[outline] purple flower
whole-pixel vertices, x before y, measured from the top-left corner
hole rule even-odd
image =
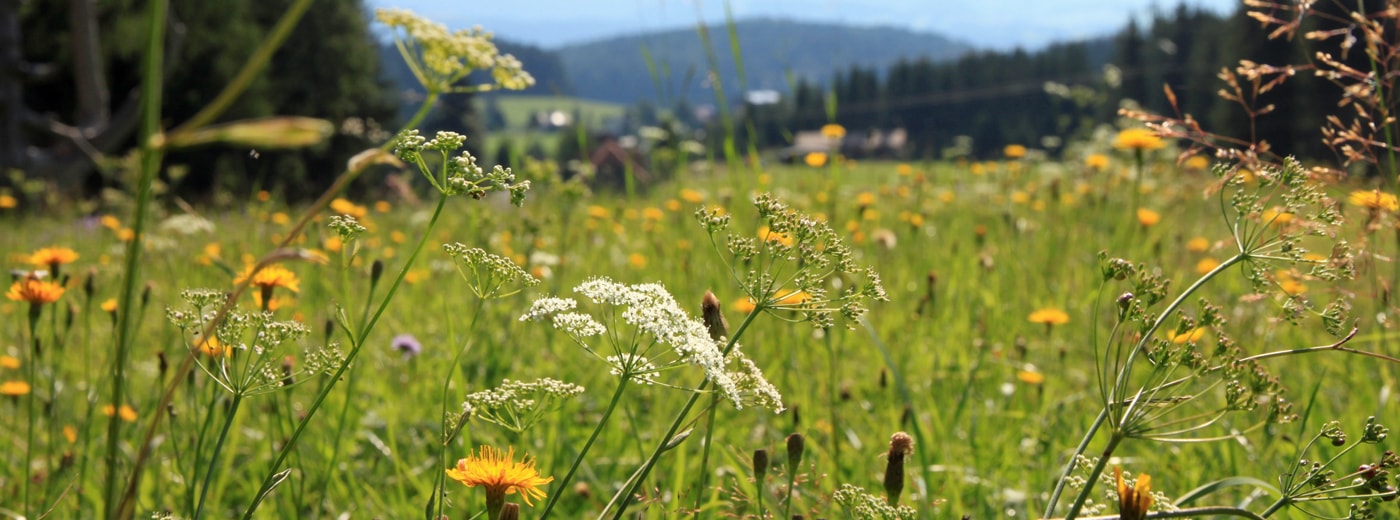
[[[412,334],[401,334],[394,337],[392,341],[392,348],[403,353],[403,358],[408,359],[414,357],[420,354],[422,350],[422,345]]]

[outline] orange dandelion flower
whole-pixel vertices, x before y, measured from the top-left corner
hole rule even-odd
[[[118,308],[118,304],[116,298],[110,298],[103,301],[100,305],[101,310],[110,313],[115,313]]]
[[[0,384],[0,395],[7,396],[20,396],[28,394],[31,389],[29,383],[22,381],[6,381]]]
[[[639,253],[633,253],[628,256],[628,264],[632,267],[640,269],[645,268],[648,262],[646,257]]]
[[[1148,513],[1153,501],[1150,490],[1150,476],[1145,474],[1139,476],[1132,488],[1128,487],[1122,475],[1121,468],[1115,467],[1115,476],[1120,505],[1120,518],[1124,520],[1143,520]]]
[[[480,486],[486,488],[488,507],[494,502],[499,509],[506,495],[519,493],[527,505],[532,505],[531,500],[544,498],[546,494],[540,487],[553,481],[553,477],[541,477],[535,467],[534,461],[527,456],[517,463],[513,458],[513,447],[504,453],[490,446],[482,446],[477,454],[459,460],[454,468],[446,469],[447,476],[469,487]]]
[[[1011,144],[1004,147],[1003,153],[1005,157],[1012,159],[1017,159],[1025,157],[1027,153],[1027,149],[1024,145],[1016,144]]]
[[[112,215],[103,215],[99,220],[100,224],[105,228],[114,231],[120,230],[122,226],[120,220],[116,217]]]
[[[1038,371],[1030,370],[1020,370],[1017,374],[1017,379],[1024,383],[1032,385],[1040,385],[1045,381],[1046,377],[1044,374]]]
[[[251,274],[250,285],[266,290],[270,290],[276,287],[282,287],[294,292],[299,292],[299,279],[296,274],[278,265],[267,265],[255,273],[251,273],[253,266],[249,265],[240,275],[235,278],[234,283],[241,283],[248,279]]]
[[[212,337],[205,340],[201,340],[196,343],[196,348],[205,355],[212,357],[231,357],[231,349],[222,344],[217,338]]]
[[[1263,223],[1278,226],[1283,226],[1293,221],[1294,215],[1279,207],[1274,207],[1266,210],[1261,214],[1261,219]]]
[[[1208,250],[1210,246],[1209,240],[1203,237],[1194,237],[1187,242],[1186,247],[1189,252],[1204,252]]]
[[[11,369],[17,369],[22,365],[19,359],[12,356],[4,355],[0,355],[0,368]]]
[[[70,425],[65,425],[62,429],[62,433],[66,441],[70,444],[76,443],[77,438],[77,432],[76,428]]]
[[[1121,150],[1158,150],[1166,147],[1166,143],[1152,130],[1145,128],[1131,128],[1120,131],[1115,138],[1113,142],[1114,147]]]
[[[1028,320],[1032,323],[1040,323],[1049,326],[1065,324],[1069,322],[1069,317],[1066,312],[1057,308],[1049,307],[1035,310],[1028,316]]]
[[[10,209],[14,208],[18,206],[18,200],[13,196],[9,194],[0,194],[0,209]]]
[[[587,209],[588,216],[596,219],[606,219],[611,216],[611,212],[605,207],[597,205],[590,205]]]
[[[795,241],[792,237],[785,233],[780,233],[771,231],[770,227],[766,225],[760,227],[757,235],[760,239],[771,242],[775,242],[791,248],[795,243]]]
[[[1144,227],[1150,227],[1160,222],[1161,218],[1160,214],[1152,210],[1144,208],[1139,208],[1136,213],[1138,222]]]
[[[368,210],[365,206],[358,205],[344,198],[337,198],[332,201],[329,206],[332,211],[338,214],[342,214],[349,215],[362,220],[368,215]]]
[[[56,301],[64,294],[65,290],[62,286],[55,282],[42,280],[35,276],[31,275],[22,279],[14,281],[5,296],[11,301],[24,301],[34,305],[40,305]]]
[[[756,303],[752,298],[746,297],[742,297],[737,299],[732,303],[731,307],[737,311],[744,314],[752,313],[756,308]]]
[[[75,261],[79,258],[79,254],[75,251],[69,248],[63,247],[46,247],[37,250],[29,256],[29,263],[38,267],[49,267],[57,265],[68,264]]]
[[[1204,258],[1196,263],[1196,272],[1201,275],[1205,275],[1215,269],[1220,265],[1220,262],[1212,258]]]
[[[115,413],[122,421],[129,422],[134,422],[137,420],[138,416],[135,410],[131,407],[127,405],[122,405],[118,408],[110,405],[104,405],[102,412],[105,416],[112,417]]]
[[[824,166],[828,160],[827,154],[823,152],[810,152],[804,157],[804,161],[808,166],[816,168]]]

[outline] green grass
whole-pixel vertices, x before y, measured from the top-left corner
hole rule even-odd
[[[759,225],[748,195],[764,190],[830,223],[883,278],[891,301],[871,304],[867,327],[845,321],[823,334],[789,314],[759,317],[741,339],[745,351],[785,395],[787,413],[720,405],[714,425],[709,484],[698,501],[711,517],[753,513],[750,453],[762,447],[781,463],[785,435],[802,432],[808,441],[793,512],[839,518],[830,496],[840,484],[851,482],[879,495],[888,439],[895,431],[919,431],[903,499],[925,518],[1038,516],[1064,462],[1098,411],[1092,337],[1107,334],[1112,315],[1092,320],[1101,278],[1095,254],[1102,250],[1158,267],[1176,292],[1194,280],[1201,258],[1224,259],[1231,244],[1214,198],[1201,196],[1213,177],[1154,162],[1143,201],[1163,215],[1159,224],[1141,229],[1129,212],[1125,166],[1114,172],[1086,172],[1077,164],[990,165],[980,176],[966,166],[942,163],[912,164],[903,176],[893,163],[866,162],[833,170],[772,166],[759,175],[718,173],[653,187],[634,200],[600,192],[572,204],[554,187],[539,185],[521,210],[493,198],[478,202],[455,198],[358,360],[330,396],[287,464],[294,470],[261,510],[275,517],[420,516],[432,492],[447,367],[460,349],[466,352],[447,393],[447,410],[458,410],[465,395],[509,379],[549,377],[583,385],[587,391],[522,435],[474,420],[447,450],[452,461],[485,444],[537,457],[540,472],[560,479],[608,402],[617,378],[546,324],[517,319],[539,295],[574,296],[570,288],[591,277],[608,276],[627,283],[660,282],[696,316],[705,290],[716,293],[734,327],[743,294],[691,214],[698,204],[683,200],[682,190],[732,214],[736,236],[756,236]],[[45,308],[38,324],[45,355],[36,359],[28,347],[24,304],[0,303],[0,352],[21,361],[20,369],[0,369],[0,381],[30,381],[41,404],[33,448],[36,478],[29,504],[60,517],[90,517],[102,510],[100,489],[104,395],[113,329],[99,303],[118,294],[122,243],[112,230],[19,209],[0,214],[6,232],[0,251],[11,267],[23,267],[22,255],[41,246],[68,245],[80,253],[63,299]],[[1353,434],[1367,415],[1389,412],[1393,367],[1362,357],[1325,353],[1263,362],[1289,386],[1306,421],[1247,433],[1234,440],[1195,445],[1126,440],[1112,465],[1153,476],[1153,489],[1175,496],[1212,481],[1245,474],[1274,484],[1295,451],[1325,420],[1339,419]],[[287,229],[279,213],[298,213],[273,202],[253,202],[237,209],[207,211],[213,232],[152,231],[146,261],[150,293],[130,359],[129,402],[145,425],[165,378],[160,355],[174,365],[189,353],[190,339],[163,319],[185,287],[229,288],[246,255],[262,256]],[[288,353],[294,366],[326,340],[324,325],[342,305],[353,317],[366,303],[369,264],[382,259],[390,276],[398,272],[432,209],[394,203],[387,213],[368,211],[372,228],[353,263],[343,271],[324,222],[296,245],[327,252],[330,264],[289,262],[302,283],[276,315],[301,320],[314,332]],[[568,489],[556,489],[560,518],[592,518],[647,456],[689,393],[659,385],[630,388]],[[191,511],[229,395],[198,370],[178,391],[141,489],[136,513]],[[236,516],[250,503],[269,462],[325,378],[312,378],[301,386],[243,401],[203,513],[213,517]],[[1225,309],[1228,330],[1247,354],[1330,343],[1316,318],[1295,326],[1280,324],[1283,296],[1277,291],[1255,294],[1236,270],[1201,293]],[[451,241],[484,248],[545,276],[540,286],[483,304],[471,329],[478,302],[440,248]],[[664,456],[643,489],[652,505],[637,516],[666,519],[693,505],[703,426]],[[1,399],[0,494],[6,509],[19,510],[27,417],[24,397]],[[1358,317],[1391,310],[1373,295],[1391,267],[1362,255],[1360,279],[1337,286],[1306,280],[1307,294],[1324,304],[1331,295],[1353,293]],[[449,513],[459,519],[483,510],[483,493],[448,481]],[[1355,221],[1341,235],[1393,259],[1395,242],[1383,234],[1368,236]],[[1393,351],[1384,329],[1365,318],[1355,349]],[[410,360],[390,349],[391,338],[406,332],[423,342],[424,354]],[[779,507],[788,476],[779,466],[768,472],[766,507]],[[1065,309],[1070,323],[1049,328],[1026,319],[1042,306]],[[1237,504],[1252,490],[1236,487],[1207,496],[1196,504]],[[1244,431],[1259,415],[1231,416],[1210,432]],[[699,371],[666,374],[673,385],[698,386]],[[141,428],[127,427],[122,444],[125,462]],[[1191,252],[1186,245],[1195,236],[1209,240],[1211,251]],[[1127,286],[1111,282],[1104,291],[1105,306]],[[1356,452],[1353,466],[1386,446]],[[1044,375],[1043,384],[1027,383],[1026,370]],[[347,349],[345,334],[335,330],[328,338]],[[61,432],[70,425],[78,436],[71,444]],[[82,289],[91,272],[93,293]]]

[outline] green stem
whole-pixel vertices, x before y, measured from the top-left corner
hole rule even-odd
[[[718,407],[719,395],[715,394],[712,399],[706,420],[705,428],[706,428],[702,450],[702,457],[699,472],[699,479],[695,493],[694,520],[700,520],[703,516],[702,506],[706,488],[708,484],[708,465],[713,437],[713,426]]]
[[[840,453],[841,444],[840,440],[841,424],[839,418],[839,401],[838,397],[839,375],[839,364],[831,332],[828,327],[824,332],[823,336],[828,354],[828,378],[827,387],[828,401],[827,406],[830,416],[831,431],[830,440],[830,446],[832,462],[832,470],[838,481],[843,474]]]
[[[352,349],[336,372],[329,377],[330,383],[326,384],[315,398],[296,427],[288,441],[284,443],[255,496],[255,499],[241,517],[244,520],[249,520],[267,494],[278,481],[277,474],[306,428],[344,373],[351,365],[363,346],[367,337],[395,295],[400,285],[431,235],[432,231],[439,220],[448,197],[441,195],[428,225],[413,252],[409,257],[371,319],[363,328],[358,338],[354,338],[354,344]]]
[[[572,479],[594,442],[600,434],[617,405],[629,381],[629,377],[622,377],[619,382],[617,388],[601,418],[562,479],[558,481],[554,487],[556,491],[550,495],[549,500],[540,515],[541,519],[548,518],[549,514],[563,494],[566,487]]]
[[[1069,459],[1064,470],[1053,491],[1042,517],[1050,518],[1067,482],[1075,467],[1078,457],[1084,453],[1093,438],[1108,416],[1108,409],[1104,408],[1098,415],[1079,445]]]
[[[451,432],[447,431],[452,425],[447,423],[450,385],[454,375],[459,369],[460,360],[470,348],[471,343],[467,343],[455,354],[444,382],[442,396],[442,413],[444,438],[439,447],[438,460],[439,464],[434,491],[434,495],[431,499],[436,505],[436,514],[428,520],[443,518],[443,510],[445,506],[442,499],[446,484],[447,450],[450,444],[460,429]],[[466,336],[470,337],[475,330],[476,325],[484,307],[484,300],[478,299],[478,304],[472,315]],[[461,421],[466,422],[465,416]]]
[[[168,11],[168,0],[155,0],[148,3],[147,20],[147,39],[142,68],[140,99],[141,124],[139,141],[141,149],[140,160],[140,175],[136,190],[135,212],[132,223],[133,235],[125,250],[115,349],[112,362],[114,366],[111,395],[111,403],[115,408],[123,402],[123,388],[126,381],[126,368],[136,325],[133,321],[137,300],[137,282],[140,272],[145,227],[153,194],[154,181],[162,159],[162,152],[152,146],[153,137],[160,133],[160,108],[162,104],[163,54]],[[118,493],[121,426],[120,414],[114,413],[109,420],[105,455],[104,518],[128,518],[134,511],[135,504],[124,496],[118,505]],[[138,465],[128,478],[129,486],[133,488],[140,478]]]
[[[707,377],[691,395],[667,431],[660,439],[654,450],[629,484],[625,484],[612,498],[597,518],[604,518],[610,510],[617,506],[612,519],[617,520],[624,514],[626,497],[630,497],[642,484],[684,422],[690,411],[708,386],[710,381]],[[733,335],[721,355],[726,357],[736,344],[738,339],[754,320],[764,309],[760,306],[749,313]]]
[[[226,439],[233,425],[243,397],[243,393],[235,393],[226,418],[213,450],[201,489],[200,495],[193,518],[197,519],[202,517],[202,511],[206,501],[208,491],[213,481],[219,465],[219,458]]]
[[[31,490],[33,481],[31,477],[33,447],[35,424],[37,419],[35,413],[35,391],[38,387],[37,382],[39,356],[38,339],[36,330],[41,308],[38,303],[29,303],[28,326],[31,355],[26,367],[27,378],[30,385],[30,389],[26,397],[26,407],[27,423],[24,466],[24,484],[23,507],[26,519],[32,515],[30,499]]]
[[[1244,509],[1227,506],[1204,506],[1192,508],[1183,508],[1172,511],[1162,511],[1150,513],[1145,516],[1143,520],[1151,520],[1177,518],[1198,518],[1216,516],[1232,516],[1246,518],[1254,520],[1264,520],[1268,515],[1259,515]],[[1083,517],[1079,520],[1118,520],[1121,515],[1102,515],[1104,516]]]
[[[187,121],[175,129],[174,132],[185,132],[199,128],[211,122],[224,112],[247,88],[269,63],[274,53],[279,49],[311,4],[312,0],[298,0],[282,15],[277,24],[245,63],[237,74],[213,100]]]
[[[1117,446],[1124,438],[1122,432],[1114,430],[1109,438],[1108,442],[1094,467],[1086,478],[1084,486],[1071,504],[1063,520],[1074,520],[1088,499],[1107,464]]]

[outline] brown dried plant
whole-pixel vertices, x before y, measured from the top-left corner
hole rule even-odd
[[[1217,92],[1223,99],[1238,104],[1249,119],[1249,136],[1229,136],[1207,130],[1190,114],[1183,114],[1169,85],[1163,88],[1174,115],[1161,115],[1139,110],[1122,109],[1120,115],[1144,121],[1164,137],[1180,139],[1190,144],[1182,150],[1179,161],[1203,151],[1213,152],[1216,157],[1252,169],[1281,165],[1282,158],[1267,141],[1259,140],[1255,131],[1259,117],[1274,111],[1275,104],[1260,105],[1260,97],[1299,74],[1309,72],[1341,89],[1336,112],[1326,116],[1321,132],[1322,141],[1336,153],[1343,168],[1358,164],[1381,166],[1383,158],[1393,171],[1396,164],[1395,113],[1395,93],[1400,73],[1400,0],[1386,0],[1376,9],[1363,0],[1349,6],[1342,0],[1243,0],[1249,17],[1266,29],[1270,40],[1302,38],[1312,43],[1313,52],[1303,64],[1264,64],[1242,59],[1235,68],[1223,67],[1218,76],[1226,85]],[[1344,173],[1328,166],[1313,167],[1314,174],[1340,175]]]

